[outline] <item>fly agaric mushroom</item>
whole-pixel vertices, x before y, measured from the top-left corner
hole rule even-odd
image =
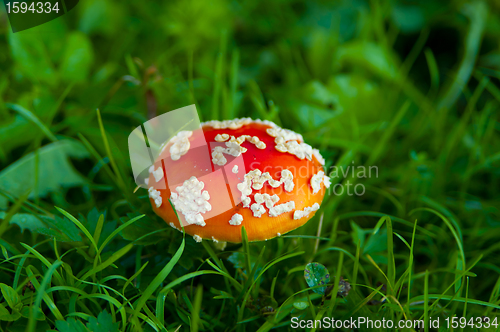
[[[319,208],[330,182],[323,169],[324,161],[318,150],[303,142],[302,136],[290,130],[282,129],[272,122],[244,118],[232,120],[204,122],[199,130],[179,132],[163,146],[155,164],[150,168],[149,185],[150,200],[155,213],[176,229],[181,230],[181,222],[185,231],[198,242],[205,238],[216,242],[241,242],[241,227],[245,226],[249,241],[257,241],[270,239],[293,230],[305,224]]]

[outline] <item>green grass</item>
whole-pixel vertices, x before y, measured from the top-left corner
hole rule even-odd
[[[35,331],[291,331],[291,317],[310,320],[332,317],[336,319],[439,320],[444,332],[446,319],[498,318],[500,306],[500,113],[500,46],[499,41],[500,7],[496,1],[423,1],[410,5],[405,1],[291,1],[215,2],[193,1],[146,2],[87,0],[59,19],[24,32],[11,34],[4,11],[0,16],[0,332]],[[270,241],[249,243],[243,230],[243,244],[228,244],[226,251],[218,251],[210,241],[196,242],[169,227],[153,213],[145,190],[134,188],[126,140],[131,131],[149,118],[195,102],[202,120],[248,117],[266,119],[301,133],[307,142],[322,151],[333,184],[316,216],[299,229]],[[304,276],[304,267],[316,261],[329,270],[328,294],[320,293],[320,285],[309,287]],[[336,185],[364,188],[363,196],[333,190]],[[341,276],[352,287],[346,297],[338,293]],[[357,170],[376,166],[376,176],[360,177]],[[494,327],[478,329],[468,325],[453,331],[495,331]]]

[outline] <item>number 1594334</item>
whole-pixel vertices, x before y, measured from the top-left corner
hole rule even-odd
[[[45,13],[47,14],[55,12],[55,13],[59,13],[59,5],[58,1],[53,4],[50,2],[5,2],[6,8],[8,14],[13,13],[38,13],[40,14]]]

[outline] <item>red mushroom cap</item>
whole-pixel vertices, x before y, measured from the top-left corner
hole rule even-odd
[[[279,127],[271,122],[245,118],[226,121],[211,121],[202,124],[202,128],[193,132],[181,131],[164,146],[154,165],[150,168],[149,195],[155,213],[175,228],[180,229],[182,223],[186,232],[199,242],[202,238],[217,241],[241,242],[241,227],[245,226],[249,241],[267,240],[296,229],[306,223],[319,208],[330,182],[323,169],[324,161],[319,151],[304,143],[301,135]],[[174,210],[168,200],[175,206]]]

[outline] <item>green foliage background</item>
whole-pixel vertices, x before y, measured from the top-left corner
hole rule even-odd
[[[499,110],[500,100],[500,6],[497,1],[408,1],[400,0],[278,1],[135,1],[85,0],[62,18],[13,35],[3,7],[0,18],[0,331],[246,331],[291,330],[290,317],[305,319],[365,317],[390,320],[459,317],[496,317],[500,308],[500,134]],[[229,246],[221,253],[205,241],[199,244],[168,227],[152,213],[145,189],[134,192],[126,139],[133,128],[157,115],[195,102],[203,120],[245,117],[267,119],[303,134],[306,142],[321,150],[329,167],[377,166],[377,177],[332,176],[333,184],[362,184],[367,191],[361,196],[330,191],[317,215],[302,228],[272,241]],[[319,262],[328,268],[334,296],[327,298],[309,289],[302,271],[309,262]],[[341,275],[353,287],[347,296],[335,296]],[[463,330],[480,330],[468,325]]]

